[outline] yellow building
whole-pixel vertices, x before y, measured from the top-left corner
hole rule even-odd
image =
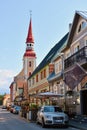
[[[11,102],[10,101],[10,94],[5,94],[3,101],[3,106],[9,107],[7,106],[9,106]]]
[[[50,91],[49,83],[48,82],[48,78],[50,74],[54,72],[54,63],[52,63],[53,58],[54,58],[61,49],[62,47],[66,42],[68,35],[67,33],[57,44],[53,47],[42,61],[37,67],[30,77],[28,79],[28,85],[29,95],[37,94],[42,92],[46,92]],[[40,101],[38,101],[34,98],[33,97],[33,101],[30,102],[39,102],[40,105]]]

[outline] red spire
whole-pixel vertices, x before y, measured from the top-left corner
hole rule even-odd
[[[26,40],[26,43],[34,43],[34,40],[32,32],[32,21],[30,17],[30,22],[29,26],[28,33]]]

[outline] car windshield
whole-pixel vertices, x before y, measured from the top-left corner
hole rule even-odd
[[[44,112],[62,112],[62,109],[59,107],[45,107],[44,110]]]

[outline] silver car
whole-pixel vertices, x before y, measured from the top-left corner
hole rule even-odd
[[[38,110],[37,117],[37,123],[41,123],[43,128],[44,127],[47,125],[63,125],[68,127],[68,124],[69,120],[68,115],[64,113],[60,107],[56,106],[43,106]]]

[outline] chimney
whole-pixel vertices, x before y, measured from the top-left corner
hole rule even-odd
[[[51,74],[54,70],[54,65],[55,64],[51,63],[49,65],[49,73]]]
[[[69,23],[69,32],[70,32],[72,25],[72,23]]]

